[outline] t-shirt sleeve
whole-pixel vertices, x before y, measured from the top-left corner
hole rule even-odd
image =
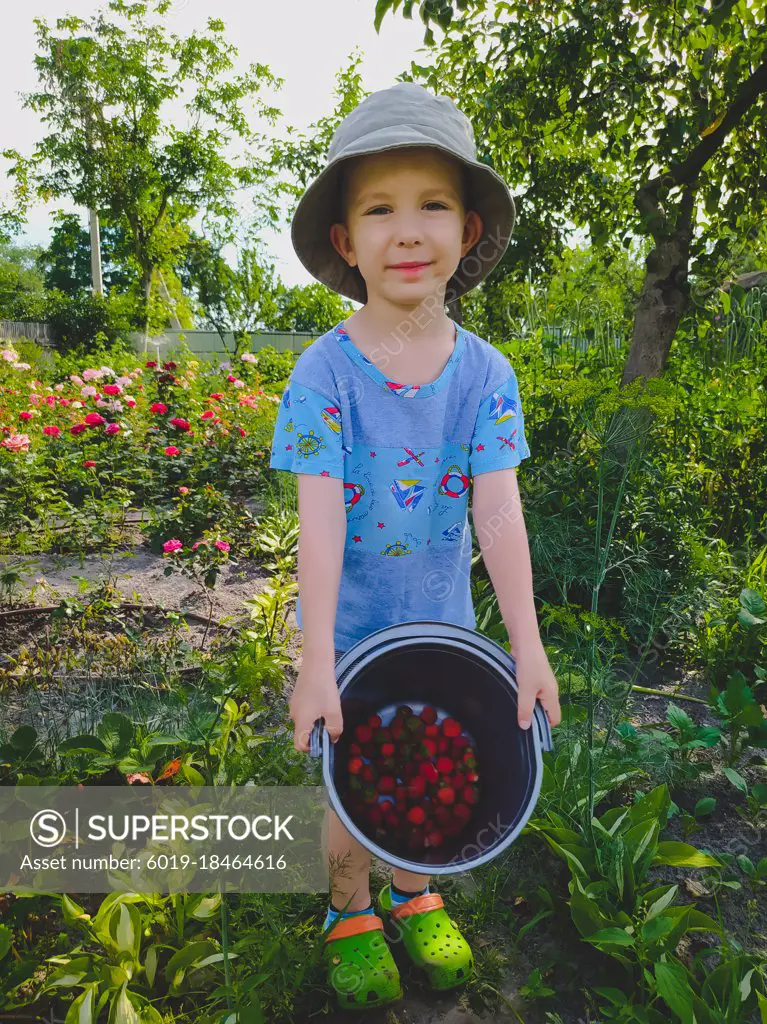
[[[300,384],[290,378],[279,404],[273,437],[270,464],[270,468],[301,474],[324,475],[344,479],[344,458],[340,409],[331,400],[309,387]]]
[[[472,439],[469,463],[472,477],[485,472],[518,466],[523,459],[529,457],[530,452],[525,435],[522,407],[516,375],[509,364],[510,375],[500,386],[484,399],[480,405]]]

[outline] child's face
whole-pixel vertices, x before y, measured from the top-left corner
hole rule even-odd
[[[443,302],[446,284],[456,270],[461,259],[481,236],[483,225],[477,212],[464,210],[462,173],[458,162],[430,148],[414,147],[366,156],[351,161],[347,172],[345,222],[332,225],[330,235],[333,245],[349,264],[358,267],[367,287],[368,299],[377,296],[399,305],[415,306],[430,296],[437,295]],[[422,261],[428,265],[416,270],[395,269],[396,263]]]

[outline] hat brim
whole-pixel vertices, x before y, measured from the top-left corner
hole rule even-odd
[[[387,129],[387,143],[375,146],[375,131],[367,135],[345,151],[342,156],[328,164],[306,190],[297,205],[291,225],[291,240],[295,251],[302,264],[312,276],[336,292],[364,305],[367,301],[367,288],[358,267],[351,267],[335,249],[329,237],[330,226],[339,219],[334,216],[339,192],[339,174],[342,164],[355,156],[408,147],[429,147],[445,152],[463,165],[467,172],[467,209],[475,209],[483,223],[482,236],[462,259],[446,286],[445,302],[450,302],[477,286],[501,260],[508,246],[516,220],[514,201],[504,180],[490,167],[478,161],[469,160],[429,139],[422,142],[412,140],[412,124],[405,142],[392,141],[391,128]]]

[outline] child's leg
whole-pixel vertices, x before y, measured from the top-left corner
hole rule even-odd
[[[325,815],[323,841],[327,854],[329,870],[332,906],[338,910],[356,911],[368,908],[371,903],[369,884],[371,860],[370,852],[353,836],[349,833],[332,807],[327,807]]]
[[[401,868],[395,867],[392,873],[392,883],[399,891],[416,893],[424,890],[430,882],[430,876],[407,871]]]

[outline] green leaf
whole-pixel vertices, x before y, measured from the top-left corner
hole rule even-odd
[[[108,1024],[142,1024],[141,1020],[128,996],[126,982],[120,989],[116,998],[111,1001]]]
[[[65,1018],[64,1024],[96,1024],[96,1012],[95,999],[98,988],[98,983],[92,983],[76,998],[70,1006]]]
[[[7,926],[0,923],[0,961],[4,958],[11,949],[13,937],[13,931]]]
[[[697,802],[694,809],[694,816],[697,818],[711,814],[716,806],[716,798],[710,796],[699,799]]]
[[[588,941],[597,944],[602,944],[624,946],[630,946],[634,945],[634,938],[623,929],[611,927],[601,929],[588,937]]]
[[[684,1024],[693,1024],[694,1020],[693,1005],[693,994],[686,971],[679,963],[655,963],[655,978],[659,993],[669,1007]]]
[[[761,1024],[767,1024],[767,999],[758,989],[756,993],[761,1020]]]
[[[131,746],[135,731],[134,725],[128,717],[120,713],[112,712],[105,715],[96,731],[97,735],[102,741],[109,752],[117,756],[128,754]]]
[[[148,947],[144,965],[148,983],[151,989],[153,987],[159,959],[159,947],[153,944]]]
[[[747,795],[748,787],[746,780],[735,770],[729,767],[723,767],[722,772],[732,784],[741,792]]]
[[[676,923],[673,917],[665,915],[659,915],[646,923],[642,928],[642,938],[649,943],[655,942],[669,935]]]
[[[719,859],[713,856],[700,851],[690,844],[674,841],[659,842],[653,864],[661,864],[679,867],[714,867],[721,866]]]
[[[58,754],[69,755],[75,753],[90,753],[95,752],[102,753],[106,753],[106,748],[99,738],[87,735],[80,735],[63,740],[56,748]]]
[[[645,920],[649,921],[661,913],[672,902],[676,895],[678,890],[678,885],[674,884],[668,886],[663,894],[653,899],[649,906]],[[654,890],[655,894],[662,890]],[[647,894],[646,898],[653,894]]]
[[[176,990],[183,980],[185,972],[196,962],[218,951],[214,943],[209,940],[201,940],[190,943],[172,956],[165,968],[165,978]]]

